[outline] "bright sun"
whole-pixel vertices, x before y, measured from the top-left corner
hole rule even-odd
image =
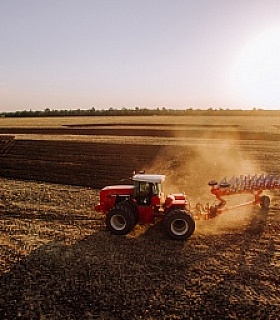
[[[253,39],[242,48],[239,53],[232,74],[232,83],[235,94],[240,102],[250,106],[266,109],[280,109],[280,28],[273,28],[263,32]]]

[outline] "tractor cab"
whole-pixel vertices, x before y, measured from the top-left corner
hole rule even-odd
[[[141,174],[137,174],[132,177],[132,179],[134,182],[134,193],[133,197],[137,203],[138,209],[139,219],[144,223],[151,223],[154,221],[155,215],[159,210],[161,205],[165,200],[161,201],[162,197],[162,183],[165,179],[165,175],[153,175]]]
[[[162,183],[165,179],[165,175],[153,175],[141,174],[137,174],[132,177],[132,179],[134,182],[134,198],[137,202],[138,205],[143,206],[159,206],[161,205],[162,193]]]

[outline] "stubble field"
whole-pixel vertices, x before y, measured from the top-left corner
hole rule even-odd
[[[0,201],[0,254],[0,319],[253,319],[278,319],[280,308],[280,225],[280,191],[275,190],[269,194],[272,201],[271,208],[265,212],[256,207],[249,207],[226,213],[211,221],[199,222],[193,236],[185,243],[170,240],[165,234],[162,225],[139,226],[126,237],[112,236],[105,228],[103,216],[92,209],[98,201],[99,189],[106,185],[130,183],[129,178],[133,170],[140,170],[167,175],[165,193],[185,191],[192,203],[214,202],[207,184],[210,179],[221,179],[225,176],[260,173],[280,174],[279,159],[280,118],[260,117],[91,117],[75,118],[33,119],[0,119]]]

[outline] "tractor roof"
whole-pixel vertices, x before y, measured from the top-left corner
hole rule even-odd
[[[137,174],[132,177],[132,180],[141,182],[156,183],[160,183],[164,181],[165,179],[165,175],[146,174]]]
[[[114,185],[110,186],[107,186],[102,189],[103,190],[133,190],[134,188],[134,186],[132,185]]]

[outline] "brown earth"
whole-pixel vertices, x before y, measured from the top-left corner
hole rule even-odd
[[[140,128],[134,125],[130,126],[126,125],[125,128],[117,128],[120,126],[103,125],[103,128],[82,128],[77,126],[73,128],[16,128],[0,128],[0,135],[6,134],[9,135],[17,134],[26,135],[73,135],[81,136],[79,135],[98,136],[102,135],[113,136],[140,136],[163,137],[169,137],[198,138],[202,138],[206,135],[208,139],[220,139],[221,137],[224,139],[232,139],[232,137],[243,140],[279,140],[280,136],[280,133],[262,132],[253,132],[229,130],[236,127],[230,126],[221,129],[221,126],[216,127],[210,126],[206,127],[202,126],[197,126],[194,130],[193,127],[177,129],[170,129],[169,126],[162,125],[157,128]],[[165,129],[169,127],[169,130]]]
[[[196,133],[192,137],[179,135],[168,126],[159,129],[168,132],[165,136],[159,135],[158,129],[154,129],[145,136],[141,136],[141,123],[140,119],[138,124],[118,137],[113,134],[114,126],[108,126],[106,135],[79,137],[81,128],[77,127],[77,134],[51,136],[47,132],[35,133],[1,132],[0,141],[1,187],[0,240],[0,319],[278,319],[280,308],[280,225],[280,192],[276,190],[270,193],[272,200],[271,208],[265,212],[256,207],[249,207],[225,213],[214,220],[198,222],[194,235],[186,243],[169,240],[160,224],[149,226],[139,226],[126,237],[113,236],[106,231],[103,216],[93,211],[94,204],[98,202],[98,189],[109,184],[129,182],[129,176],[133,170],[147,169],[150,173],[163,173],[167,175],[166,192],[186,191],[192,203],[213,201],[207,182],[212,179],[221,179],[225,176],[265,172],[279,174],[279,162],[280,154],[277,137],[278,132],[266,128],[251,131],[234,122],[222,130],[226,135],[221,135],[221,127],[216,127],[217,133],[209,132],[209,128],[192,128]]]

